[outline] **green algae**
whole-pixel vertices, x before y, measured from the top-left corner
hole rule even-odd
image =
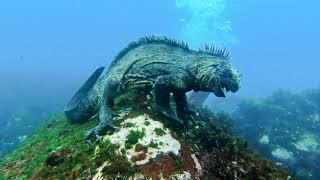
[[[132,176],[136,174],[140,171],[138,167],[139,166],[133,165],[133,166],[129,163],[127,159],[123,158],[121,159],[116,159],[111,165],[107,166],[102,169],[102,174],[112,179],[127,179]],[[123,175],[119,178],[119,174]]]
[[[152,99],[148,98],[150,92],[146,92],[146,90],[141,88],[137,89],[133,89],[129,91],[125,91],[119,94],[119,96],[115,99],[115,103],[114,108],[117,109],[122,109],[128,107],[133,108],[134,111],[139,110],[147,108],[148,101],[153,101]]]
[[[129,127],[134,127],[136,125],[133,123],[126,123],[122,126],[126,128]]]
[[[158,143],[156,143],[153,141],[152,140],[148,146],[149,147],[157,149],[159,147]]]
[[[126,144],[126,148],[129,149],[134,145],[138,143],[139,139],[141,139],[145,136],[145,132],[143,131],[134,131],[132,129],[127,137]]]
[[[6,180],[15,177],[20,177],[21,179],[38,178],[54,178],[77,177],[90,177],[96,173],[96,168],[102,165],[106,161],[112,161],[120,157],[114,152],[118,147],[107,141],[97,144],[98,152],[93,145],[86,144],[84,141],[84,137],[88,130],[96,126],[99,120],[95,119],[83,124],[70,124],[62,113],[53,116],[44,127],[39,130],[32,136],[26,140],[24,144],[13,153],[6,157],[0,164],[0,173]],[[49,163],[50,158],[60,158],[59,163],[53,165]],[[55,153],[55,157],[51,155]]]
[[[163,129],[159,128],[155,128],[154,130],[155,132],[158,136],[162,136],[166,134],[166,133]]]
[[[145,120],[144,125],[149,126],[150,125],[150,121],[146,121]]]
[[[27,178],[33,175],[37,171],[41,171],[40,166],[41,168],[48,156],[52,151],[58,151],[64,149],[70,150],[70,160],[80,163],[84,162],[85,159],[81,158],[80,157],[86,154],[90,155],[94,153],[93,147],[85,144],[83,138],[88,129],[93,128],[97,123],[97,119],[84,124],[80,124],[70,125],[65,116],[61,113],[53,116],[44,127],[39,130],[32,136],[26,140],[24,144],[14,152],[5,158],[0,164],[1,168],[1,174],[7,177],[12,177],[19,176],[23,178]],[[14,173],[5,171],[9,168],[20,169]],[[69,164],[65,164],[66,170],[71,170],[72,168]]]
[[[45,126],[28,139],[23,146],[10,155],[6,157],[4,161],[0,163],[0,173],[5,178],[21,177],[23,179],[28,179],[32,178],[45,179],[51,178],[56,179],[83,179],[92,178],[97,172],[98,168],[102,166],[106,161],[111,163],[104,167],[100,170],[102,174],[111,178],[127,179],[135,174],[141,173],[139,167],[129,165],[127,159],[124,155],[125,149],[121,149],[122,155],[117,154],[116,150],[120,148],[108,141],[89,145],[84,142],[84,138],[87,131],[98,124],[97,116],[87,123],[79,124],[69,124],[62,112],[52,117]],[[127,92],[121,96],[122,100],[116,100],[116,111],[121,111],[123,108],[131,106],[133,110],[121,119],[125,119],[147,113],[150,118],[159,120],[165,125],[164,129],[169,128],[174,138],[187,143],[191,146],[194,153],[199,156],[199,160],[203,162],[204,170],[213,175],[222,179],[228,178],[232,179],[235,171],[242,178],[269,178],[273,179],[278,178],[282,179],[287,178],[288,174],[287,172],[274,166],[271,162],[265,160],[248,146],[246,142],[232,135],[232,125],[230,125],[230,117],[224,114],[217,115],[212,113],[205,109],[196,109],[200,115],[195,119],[196,123],[187,123],[186,127],[181,127],[177,126],[169,120],[156,112],[153,100],[147,98],[138,93]],[[136,144],[144,135],[143,131],[132,131],[127,137],[127,148]],[[182,172],[184,163],[179,157],[175,157],[177,169]],[[47,160],[51,158],[54,160],[55,166],[50,165],[52,162]],[[156,143],[149,146],[157,147]],[[211,178],[204,174],[204,178]],[[153,159],[156,163],[157,158]],[[162,131],[158,132],[160,136]]]

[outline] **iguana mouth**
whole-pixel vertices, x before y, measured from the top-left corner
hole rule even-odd
[[[218,97],[226,97],[226,95],[225,95],[227,91],[225,87],[221,87],[216,89],[218,90],[213,92],[215,93],[214,94]]]
[[[235,89],[235,91],[233,90],[227,86],[225,86],[222,82],[219,88],[218,87],[216,91],[214,91],[214,94],[218,97],[226,97],[226,93],[230,91],[234,93],[235,92],[237,91]]]

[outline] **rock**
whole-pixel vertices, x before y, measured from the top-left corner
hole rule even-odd
[[[59,113],[51,117],[46,125],[33,135],[27,137],[24,145],[0,162],[0,174],[4,175],[4,179],[16,178],[53,179],[64,179],[68,177],[75,179],[162,179],[196,179],[208,177],[218,179],[233,179],[235,174],[240,179],[285,179],[289,176],[286,171],[277,167],[257,154],[242,140],[229,133],[230,125],[226,122],[227,116],[218,116],[204,109],[196,109],[199,114],[192,120],[186,119],[187,123],[184,127],[179,127],[169,119],[159,115],[155,110],[151,99],[143,99],[135,102],[148,102],[145,106],[133,103],[131,109],[118,105],[116,111],[121,113],[115,122],[119,129],[108,132],[102,137],[101,141],[90,145],[85,143],[84,139],[87,131],[97,125],[99,120],[97,115],[91,121],[81,124],[70,124],[64,114]],[[131,103],[125,99],[119,102]],[[138,96],[144,98],[147,96]],[[129,96],[121,96],[125,98]]]
[[[55,166],[56,166],[64,162],[64,158],[60,152],[51,152],[48,156],[48,158],[46,160],[46,165]]]
[[[146,120],[145,115],[141,115],[134,118],[130,118],[126,119],[121,123],[121,127],[119,131],[113,134],[104,136],[104,140],[110,142],[119,146],[118,152],[124,149],[123,154],[127,157],[129,161],[136,160],[134,163],[138,165],[142,165],[148,163],[152,159],[156,157],[161,154],[167,154],[172,153],[178,155],[181,146],[179,142],[174,138],[173,138],[169,129],[165,129],[162,123],[153,119],[147,118]],[[138,144],[141,146],[149,147],[146,152],[143,153],[143,156],[140,152],[136,152],[135,148]],[[145,158],[138,161],[137,156]],[[147,121],[148,123],[144,123]]]
[[[294,153],[290,152],[286,149],[281,147],[278,147],[276,148],[271,152],[274,157],[282,160],[292,160],[294,159],[293,154]]]
[[[320,144],[319,140],[320,138],[314,134],[310,133],[306,133],[302,135],[296,143],[293,143],[294,146],[299,150],[303,151],[316,153],[320,153]]]
[[[259,139],[259,143],[264,144],[269,144],[269,136],[268,135],[264,135]]]

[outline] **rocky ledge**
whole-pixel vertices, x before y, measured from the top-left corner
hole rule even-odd
[[[118,97],[115,104],[116,110],[119,114],[115,121],[119,129],[114,132],[109,132],[92,144],[84,143],[84,137],[86,132],[97,125],[98,121],[97,116],[92,118],[89,122],[81,124],[70,124],[62,112],[51,117],[46,124],[33,135],[27,138],[23,145],[5,158],[0,164],[0,178],[43,179],[164,179],[236,179],[240,178],[251,179],[286,179],[290,177],[287,171],[278,167],[272,162],[265,159],[255,151],[243,140],[234,136],[230,117],[226,114],[214,114],[203,108],[193,108],[197,113],[188,119],[183,127],[179,126],[162,116],[156,113],[153,100],[151,94],[146,96],[138,91],[130,91]]]

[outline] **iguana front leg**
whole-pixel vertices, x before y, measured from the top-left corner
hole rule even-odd
[[[174,99],[176,104],[176,108],[177,116],[181,119],[189,119],[193,122],[195,122],[195,118],[197,115],[197,113],[196,112],[189,109],[189,107],[187,99],[186,93],[173,93]]]
[[[188,105],[187,101],[187,97],[185,93],[181,93],[177,92],[178,93],[173,93],[174,101],[175,99],[176,108],[176,112],[178,117],[182,119],[185,119],[186,115],[190,114],[189,113]]]
[[[113,118],[116,114],[113,109],[114,104],[114,100],[119,90],[119,86],[120,82],[114,78],[108,78],[108,80],[106,80],[106,85],[104,89],[103,98],[103,99],[99,113],[99,116],[100,122],[98,126],[92,129],[88,132],[86,136],[86,140],[89,142],[95,141],[95,140],[100,138],[101,135],[105,133],[109,130],[114,130],[118,127],[115,127],[113,122]]]
[[[189,87],[190,81],[188,76],[184,73],[178,73],[174,75],[167,75],[158,77],[154,85],[154,94],[157,108],[160,113],[169,118],[173,120],[174,120],[180,124],[184,124],[183,120],[181,120],[171,108],[170,105],[170,93],[182,95],[189,91]],[[186,102],[186,98],[185,96],[185,101],[180,104],[178,104],[177,108],[180,109],[178,113],[182,113],[182,109],[185,109]],[[179,116],[182,115],[178,114]]]

